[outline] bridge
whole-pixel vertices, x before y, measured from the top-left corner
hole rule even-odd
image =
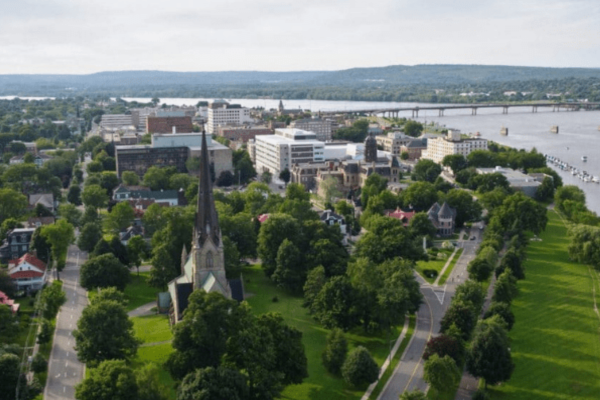
[[[471,109],[471,115],[477,115],[477,110],[481,108],[497,108],[502,109],[502,114],[508,114],[509,108],[531,108],[531,113],[537,113],[539,108],[552,108],[552,112],[558,112],[562,109],[566,111],[576,111],[582,109],[587,110],[600,109],[600,103],[578,102],[550,103],[539,102],[541,103],[513,104],[509,103],[499,104],[474,104],[429,106],[421,107],[417,106],[413,107],[401,107],[395,108],[373,109],[345,110],[329,111],[320,111],[320,115],[349,114],[365,114],[375,116],[379,115],[385,117],[398,118],[400,112],[406,112],[411,111],[413,118],[418,117],[420,111],[430,111],[437,110],[440,117],[443,116],[446,110],[454,110]]]

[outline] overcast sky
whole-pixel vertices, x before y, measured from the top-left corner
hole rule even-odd
[[[600,0],[231,0],[0,0],[0,74],[25,73],[61,73],[76,74],[112,70],[159,70],[182,71],[257,70],[285,71],[294,70],[328,70],[401,64],[491,64],[562,67],[600,67]]]

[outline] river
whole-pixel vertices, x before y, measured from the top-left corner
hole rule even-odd
[[[538,151],[554,156],[595,176],[600,176],[600,111],[552,112],[550,108],[540,107],[538,113],[532,113],[530,108],[509,109],[509,114],[502,114],[502,109],[478,109],[476,116],[471,116],[471,109],[459,110],[446,110],[444,117],[439,117],[437,111],[420,111],[418,120],[422,122],[435,122],[452,128],[459,129],[464,133],[479,132],[483,138],[516,148],[530,149],[536,147]],[[309,109],[313,111],[350,110],[382,108],[435,106],[436,104],[387,102],[306,100],[283,100],[286,109]],[[600,184],[585,183],[566,172],[559,171],[565,184],[577,185],[585,191],[589,208],[600,214]],[[263,107],[267,109],[277,108],[280,100],[272,99],[225,99],[231,103],[240,104],[245,107]],[[211,99],[193,98],[163,98],[160,102],[175,105],[195,105],[198,101]],[[150,98],[123,98],[128,101],[150,102]],[[503,125],[509,129],[509,136],[500,136],[500,130]],[[559,134],[550,134],[550,128],[555,125],[559,125]],[[411,117],[411,112],[405,112],[399,116]],[[580,160],[584,154],[588,159],[587,163]]]

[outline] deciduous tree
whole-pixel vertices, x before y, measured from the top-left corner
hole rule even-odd
[[[367,385],[377,380],[379,372],[379,368],[367,349],[362,346],[358,346],[350,352],[341,369],[343,378],[348,383],[356,387]]]
[[[128,269],[112,254],[103,254],[89,260],[82,265],[80,272],[80,282],[83,287],[87,289],[115,287],[122,291],[130,280],[130,274]]]

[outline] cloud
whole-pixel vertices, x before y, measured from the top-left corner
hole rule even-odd
[[[245,70],[320,70],[396,64],[445,63],[600,67],[600,3],[595,0],[531,0],[527,1],[435,0],[307,0],[302,2],[285,0],[222,0],[216,1],[160,0],[109,0],[84,2],[67,0],[1,0],[0,8],[0,73],[87,73],[109,70],[158,69],[180,71]]]

